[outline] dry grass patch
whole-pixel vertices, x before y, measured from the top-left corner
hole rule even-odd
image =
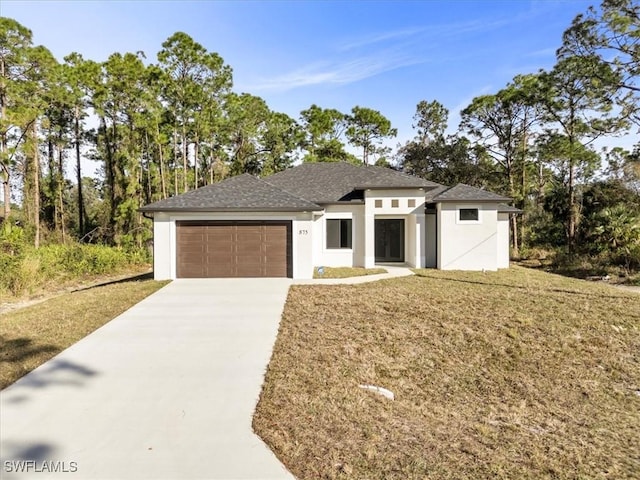
[[[374,268],[352,267],[323,267],[324,273],[319,275],[317,266],[314,270],[313,278],[321,279],[322,278],[336,279],[341,278],[347,278],[361,276],[373,275],[387,273],[387,270],[383,268]]]
[[[27,272],[27,277],[34,277],[27,280],[15,280],[29,284],[28,288],[20,289],[20,293],[16,295],[5,289],[0,288],[0,314],[4,307],[24,302],[37,301],[62,294],[68,293],[102,284],[148,274],[151,270],[149,265],[128,265],[108,274],[90,274],[76,275],[59,272],[54,273],[42,280],[42,272]]]
[[[39,304],[16,311],[0,315],[0,388],[4,388],[71,345],[114,318],[167,283],[150,280],[125,281],[61,295]]]
[[[517,267],[507,271],[482,273],[418,270],[418,276],[359,285],[295,286],[291,289],[254,422],[254,428],[299,479],[336,478],[374,479],[547,478],[559,479],[614,478],[638,478],[640,464],[640,296],[604,286]],[[396,393],[394,402],[357,387],[362,383],[385,387]]]

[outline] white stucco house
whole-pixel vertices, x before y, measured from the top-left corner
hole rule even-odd
[[[159,279],[218,277],[285,277],[309,279],[317,266],[344,266],[373,267],[377,264],[395,262],[414,267],[468,270],[493,270],[509,267],[509,216],[519,211],[505,204],[511,199],[463,184],[448,187],[383,167],[353,165],[346,163],[306,163],[262,179],[246,174],[147,205],[140,210],[154,219],[154,278]]]

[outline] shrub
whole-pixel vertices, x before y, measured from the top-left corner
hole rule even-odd
[[[55,282],[59,283],[88,276],[114,274],[134,265],[141,265],[147,263],[149,259],[146,249],[126,249],[102,245],[82,244],[77,243],[45,245],[37,249],[25,243],[20,227],[11,227],[0,232],[0,293],[5,292],[18,296]]]
[[[25,234],[24,230],[20,227],[11,224],[5,221],[0,228],[0,253],[11,255],[15,255],[20,254],[26,245]]]
[[[597,217],[599,225],[594,229],[593,244],[599,252],[606,252],[614,263],[624,266],[627,271],[640,263],[640,221],[640,217],[636,216],[636,212],[632,211],[626,205],[620,204],[613,207],[603,209]]]

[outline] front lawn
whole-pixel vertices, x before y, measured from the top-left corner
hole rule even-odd
[[[640,457],[640,294],[517,267],[507,271],[480,273],[418,270],[418,276],[359,285],[293,286],[290,291],[274,351],[254,420],[254,428],[297,478],[438,479],[485,478],[514,479],[639,478]],[[395,393],[395,401],[358,387],[364,384],[385,387]]]
[[[168,282],[126,280],[61,295],[35,305],[18,310],[0,314],[0,389],[4,388],[49,359],[120,314],[163,286]]]

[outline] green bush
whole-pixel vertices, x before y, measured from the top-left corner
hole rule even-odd
[[[7,222],[5,222],[1,225],[0,232],[0,253],[11,255],[15,255],[20,254],[26,245],[25,233],[23,229]]]
[[[69,244],[53,244],[45,245],[37,249],[26,243],[24,231],[20,227],[4,226],[0,232],[0,294],[7,293],[16,296],[33,291],[50,283],[58,283],[95,275],[115,274],[131,266],[148,263],[149,255],[146,249],[123,248],[101,245],[73,243]]]

